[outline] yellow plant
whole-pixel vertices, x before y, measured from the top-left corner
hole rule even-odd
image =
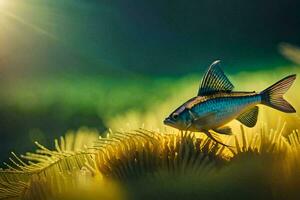
[[[269,128],[264,124],[260,125],[253,132],[240,126],[240,130],[235,132],[234,140],[228,140],[227,144],[232,144],[236,147],[229,148],[216,144],[205,136],[189,132],[161,132],[139,129],[135,131],[111,132],[107,137],[99,138],[97,133],[86,129],[65,136],[55,142],[55,150],[51,150],[37,143],[38,149],[35,153],[28,153],[20,158],[13,153],[13,158],[9,158],[12,164],[6,164],[8,168],[0,171],[0,199],[7,199],[129,199],[139,199],[144,190],[136,190],[144,184],[147,189],[143,192],[155,191],[157,184],[163,184],[166,193],[170,192],[174,185],[177,191],[188,190],[199,185],[204,186],[203,177],[212,184],[222,181],[226,184],[224,177],[228,178],[229,185],[234,183],[227,174],[234,177],[243,172],[240,166],[245,162],[253,167],[253,163],[263,163],[266,167],[262,174],[269,184],[272,191],[288,191],[292,198],[296,193],[299,174],[298,169],[300,162],[300,138],[297,129],[286,138],[284,135],[286,123],[280,123],[275,130]],[[276,181],[272,174],[283,175],[282,182]],[[192,182],[186,182],[186,177],[191,177]],[[191,188],[186,188],[186,184],[192,184]],[[254,172],[261,173],[258,167]],[[148,186],[149,182],[155,184]]]

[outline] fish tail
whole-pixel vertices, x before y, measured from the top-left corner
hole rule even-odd
[[[296,79],[296,75],[295,74],[286,77],[281,80],[277,82],[260,93],[262,99],[261,102],[263,104],[276,109],[283,112],[290,113],[295,113],[296,111],[291,104],[288,103],[283,97],[283,96],[291,86],[295,80]]]

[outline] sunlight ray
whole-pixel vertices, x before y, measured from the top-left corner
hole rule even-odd
[[[53,34],[42,28],[33,24],[28,22],[20,17],[10,12],[2,10],[0,10],[0,14],[1,14],[12,19],[21,24],[29,27],[36,32],[45,36],[49,37],[49,38],[57,40],[57,38]]]

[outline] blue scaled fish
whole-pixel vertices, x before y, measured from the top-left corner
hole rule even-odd
[[[257,105],[262,104],[287,113],[296,113],[295,109],[283,98],[283,96],[291,86],[296,78],[296,75],[291,75],[284,78],[261,92],[239,92],[233,91],[234,87],[219,66],[220,61],[215,61],[209,68],[202,80],[197,96],[190,99],[173,112],[164,120],[164,124],[171,126],[180,130],[187,130],[195,132],[203,132],[214,141],[220,144],[227,146],[215,138],[211,130],[217,133],[228,135],[232,134],[230,127],[224,125],[233,120],[236,119],[246,126],[249,127],[254,127],[256,124],[259,109]]]

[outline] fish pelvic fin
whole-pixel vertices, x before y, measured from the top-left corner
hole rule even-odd
[[[218,144],[222,145],[229,148],[233,146],[230,146],[221,142],[221,141],[218,140],[220,139],[216,139],[211,132],[207,130],[203,130],[203,131],[207,136],[209,138],[213,141],[217,143]]]
[[[279,81],[274,84],[260,93],[261,97],[262,97],[262,101],[261,103],[268,106],[283,112],[288,113],[295,113],[296,111],[291,104],[288,103],[283,97],[283,96],[288,90],[296,79],[296,75],[295,74],[286,77]]]
[[[215,131],[217,133],[227,135],[232,135],[232,129],[230,127],[226,126],[225,127],[217,128],[213,129],[213,131]]]

